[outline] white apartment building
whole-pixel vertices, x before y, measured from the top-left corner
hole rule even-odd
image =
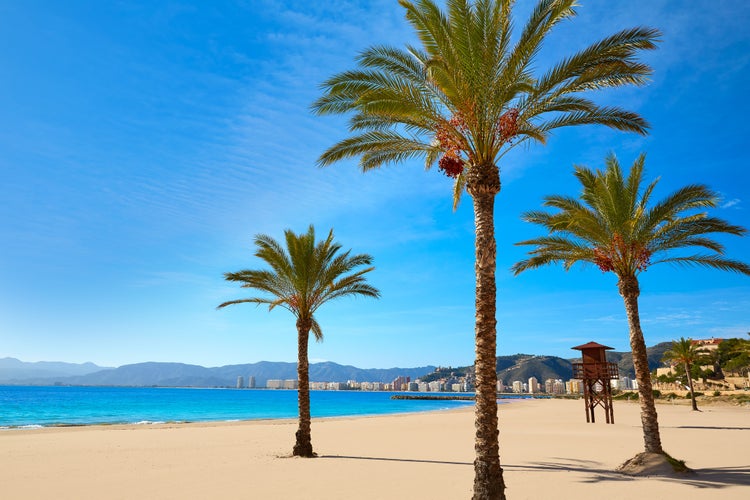
[[[283,388],[284,382],[284,381],[276,379],[268,379],[266,383],[266,388],[271,389],[279,389]]]
[[[528,392],[531,394],[539,393],[540,391],[540,387],[538,381],[535,377],[530,377],[528,380]]]

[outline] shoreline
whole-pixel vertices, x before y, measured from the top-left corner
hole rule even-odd
[[[318,459],[290,458],[297,419],[283,419],[143,425],[89,426],[6,431],[0,434],[0,474],[6,499],[186,498],[193,499],[213,498],[410,499],[450,500],[470,497],[473,480],[474,439],[473,406],[407,414],[313,418],[312,440]],[[747,450],[750,446],[750,407],[707,406],[697,413],[682,405],[657,405],[664,449],[676,458],[685,460],[698,474],[681,479],[656,477],[634,478],[614,473],[615,467],[644,449],[638,403],[615,402],[615,424],[586,424],[583,402],[579,400],[520,400],[500,406],[500,456],[509,497],[514,500],[552,497],[586,499],[674,498],[715,500],[745,498],[750,484]]]
[[[297,425],[298,417],[239,419],[219,420],[171,421],[138,422],[128,423],[95,423],[50,425],[46,426],[36,425],[9,427],[0,427],[0,437],[7,433],[16,433],[23,434],[38,431],[61,431],[81,429],[120,430],[136,430],[142,428],[162,428],[169,429],[181,427],[208,427],[215,426],[248,425],[264,423],[276,423],[290,425]],[[313,417],[312,422],[320,422],[342,420],[354,420],[387,417],[414,416],[437,413],[444,413],[473,411],[474,404],[466,404],[460,407],[391,413],[342,415]]]

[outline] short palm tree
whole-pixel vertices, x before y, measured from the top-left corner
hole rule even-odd
[[[313,314],[326,302],[342,297],[359,295],[377,298],[381,295],[378,290],[367,283],[365,275],[373,270],[371,256],[366,254],[350,255],[350,251],[339,253],[341,245],[335,242],[332,229],[325,240],[317,242],[312,224],[306,233],[296,234],[290,230],[285,230],[286,250],[274,239],[266,235],[256,235],[255,242],[257,249],[254,255],[270,265],[271,270],[244,270],[232,273],[225,273],[225,280],[241,283],[242,288],[250,288],[262,292],[264,296],[234,300],[222,303],[218,308],[241,303],[268,304],[269,311],[278,306],[288,310],[295,316],[298,339],[298,390],[299,424],[292,455],[306,457],[315,457],[311,441],[311,427],[308,362],[308,339],[311,331],[317,341],[323,340],[323,333]],[[354,271],[362,266],[368,267]]]
[[[644,154],[632,164],[629,175],[625,178],[615,155],[606,157],[606,169],[594,171],[582,166],[575,167],[575,174],[582,186],[581,199],[565,196],[547,196],[543,205],[557,210],[556,214],[543,211],[527,212],[523,217],[526,221],[540,225],[548,231],[549,235],[517,243],[534,246],[529,258],[514,265],[514,273],[561,262],[566,270],[577,263],[593,263],[604,272],[613,272],[617,276],[619,293],[623,298],[630,329],[630,341],[639,394],[646,452],[663,454],[652,390],[646,348],[638,310],[639,274],[653,264],[670,263],[685,266],[703,266],[750,275],[750,265],[723,257],[724,247],[708,235],[717,234],[744,235],[745,229],[696,210],[716,207],[719,197],[703,185],[687,185],[658,202],[652,202],[651,197],[658,180],[643,188]],[[685,254],[683,250],[696,247],[711,251],[707,253]]]
[[[681,337],[680,339],[672,342],[672,347],[663,353],[662,360],[676,364],[682,365],[686,376],[692,404],[692,411],[698,411],[694,390],[691,371],[693,366],[705,359],[705,355],[701,350],[692,340]]]
[[[429,169],[436,161],[443,173],[454,179],[454,207],[465,189],[472,198],[475,216],[476,280],[476,423],[474,499],[504,498],[504,485],[499,458],[496,393],[496,243],[494,233],[494,200],[501,186],[498,162],[512,148],[531,141],[544,142],[553,130],[566,126],[598,124],[625,131],[644,134],[648,125],[639,115],[616,107],[598,106],[586,96],[593,91],[608,88],[643,84],[651,68],[635,59],[640,50],[653,49],[659,33],[655,29],[635,28],[618,32],[560,60],[545,71],[537,71],[537,57],[543,42],[556,25],[575,16],[575,0],[539,0],[523,28],[514,37],[513,0],[446,0],[447,13],[433,0],[399,1],[422,46],[407,46],[405,50],[387,46],[373,46],[359,55],[357,68],[331,77],[322,86],[325,94],[312,105],[317,114],[352,114],[350,129],[352,135],[331,146],[319,159],[320,165],[328,165],[346,158],[359,157],[362,171],[423,156]]]

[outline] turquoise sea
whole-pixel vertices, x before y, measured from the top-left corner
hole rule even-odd
[[[215,421],[297,418],[297,391],[290,390],[165,388],[0,386],[0,429],[101,424]],[[456,408],[474,404],[469,401],[391,400],[392,392],[346,391],[311,391],[311,409],[313,417],[374,415],[428,411]]]

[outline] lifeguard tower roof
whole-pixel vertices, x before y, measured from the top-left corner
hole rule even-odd
[[[597,349],[612,350],[615,348],[611,347],[602,345],[592,341],[575,347],[572,347],[571,349],[584,351],[582,350]]]

